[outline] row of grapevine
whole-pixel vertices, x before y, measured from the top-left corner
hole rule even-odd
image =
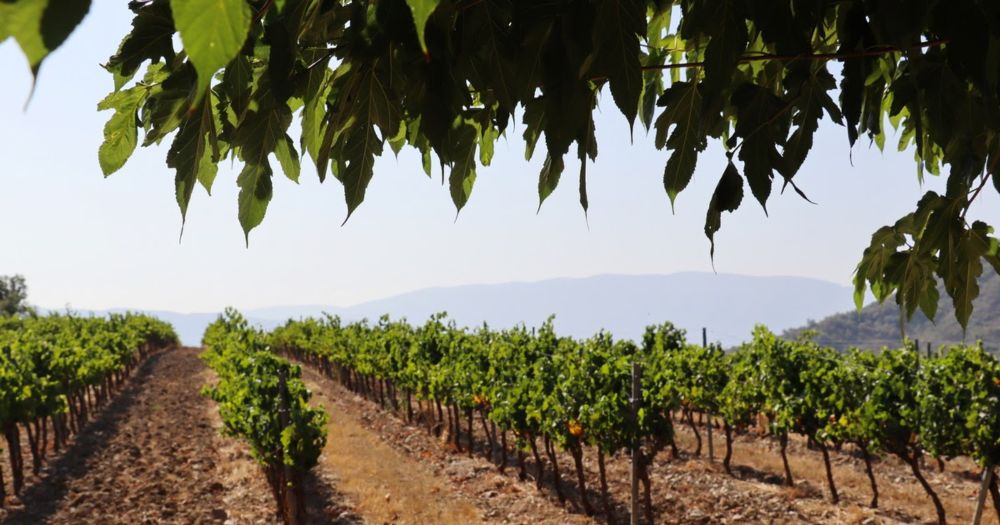
[[[204,394],[217,402],[225,434],[243,439],[249,444],[252,455],[263,469],[276,503],[278,513],[287,524],[305,523],[303,479],[307,471],[317,463],[319,455],[325,444],[327,416],[323,411],[309,406],[310,393],[300,379],[300,368],[269,352],[265,335],[249,327],[245,319],[235,310],[228,310],[207,328],[203,338],[204,352],[201,357],[218,375],[217,384],[204,388]]]
[[[129,314],[100,317],[82,317],[52,314],[44,317],[0,318],[0,427],[6,440],[14,494],[20,495],[24,482],[24,463],[21,436],[27,434],[34,473],[38,474],[51,445],[56,452],[65,447],[69,438],[79,432],[88,419],[122,387],[124,381],[139,363],[154,351],[177,345],[177,338],[171,326],[148,316]],[[6,492],[2,469],[0,469],[0,507],[5,500]]]
[[[641,343],[614,339],[604,331],[585,341],[556,335],[551,319],[536,331],[520,327],[504,330],[459,328],[439,313],[419,327],[384,317],[374,324],[365,321],[345,324],[335,317],[290,321],[270,334],[273,349],[316,365],[353,390],[402,410],[412,419],[414,412],[431,414],[461,451],[460,434],[464,423],[471,439],[475,415],[480,419],[491,453],[500,448],[500,468],[506,464],[508,433],[513,436],[521,477],[525,476],[525,454],[533,454],[540,484],[547,459],[561,500],[556,446],[569,452],[574,460],[582,508],[591,513],[581,458],[586,445],[596,450],[605,515],[611,515],[604,465],[605,457],[639,446],[637,459],[648,521],[653,521],[648,468],[654,456],[668,446],[674,449],[673,426],[686,421],[698,436],[694,416],[721,419],[726,441],[725,468],[730,469],[733,436],[764,420],[768,431],[779,440],[788,484],[793,482],[786,454],[789,434],[800,434],[823,453],[832,500],[839,498],[830,467],[830,448],[854,444],[864,457],[872,489],[872,506],[878,506],[877,483],[870,461],[875,454],[895,455],[908,464],[936,507],[939,521],[945,523],[945,512],[936,494],[919,469],[923,454],[939,457],[969,456],[988,470],[1000,463],[1000,362],[977,345],[943,348],[933,357],[921,358],[913,348],[886,349],[877,354],[855,350],[842,354],[806,340],[783,340],[761,326],[754,331],[752,341],[731,352],[686,343],[684,332],[667,323],[648,327]],[[630,411],[630,388],[633,362],[643,367],[640,409]],[[995,476],[991,488],[996,508],[1000,505]],[[539,453],[540,440],[546,459]]]

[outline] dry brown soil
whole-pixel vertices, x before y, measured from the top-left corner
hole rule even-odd
[[[39,477],[32,477],[20,501],[14,501],[0,516],[4,524],[161,524],[230,523],[267,524],[276,523],[271,514],[270,493],[249,456],[234,440],[225,438],[218,433],[219,421],[211,401],[200,395],[200,387],[208,381],[210,371],[198,360],[196,349],[177,349],[153,355],[138,369],[127,385],[61,455],[50,459]]]

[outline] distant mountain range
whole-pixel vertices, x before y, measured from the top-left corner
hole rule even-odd
[[[954,316],[952,302],[943,289],[939,290],[941,297],[935,321],[931,321],[918,310],[906,327],[905,334],[912,339],[918,339],[924,349],[929,342],[934,347],[947,343],[983,341],[984,346],[992,350],[1000,349],[1000,275],[988,268],[979,282],[981,295],[973,302],[974,310],[965,334]],[[813,330],[818,332],[817,342],[842,349],[851,346],[866,348],[879,348],[883,346],[899,346],[901,341],[900,320],[900,311],[894,300],[890,298],[883,304],[869,304],[859,312],[853,310],[828,317],[819,321],[812,321],[799,328],[786,331],[785,337],[795,337],[804,330]]]
[[[851,304],[850,287],[815,279],[796,277],[761,277],[691,272],[665,275],[602,275],[584,278],[562,278],[531,282],[429,288],[345,307],[318,305],[283,306],[243,310],[252,322],[266,329],[285,323],[286,319],[314,316],[327,312],[347,320],[375,319],[386,313],[395,318],[404,317],[415,323],[422,323],[434,312],[445,311],[461,325],[474,326],[486,322],[493,327],[508,327],[521,323],[538,326],[551,314],[556,314],[555,324],[558,332],[577,337],[589,337],[602,328],[611,331],[616,337],[639,339],[646,325],[667,321],[687,330],[691,341],[700,342],[702,327],[707,328],[709,340],[732,346],[749,338],[754,324],[763,322],[778,333],[849,308]],[[184,313],[148,311],[164,320],[172,323],[185,344],[198,345],[206,325],[216,318],[217,313]]]

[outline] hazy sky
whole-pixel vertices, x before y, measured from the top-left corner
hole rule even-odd
[[[104,180],[96,158],[107,113],[97,113],[96,104],[112,87],[111,77],[100,67],[130,27],[131,14],[121,2],[95,2],[83,25],[44,63],[31,104],[24,110],[32,82],[26,63],[12,40],[0,46],[0,274],[23,273],[28,279],[33,303],[49,307],[99,308],[126,307],[205,311],[231,304],[246,308],[280,304],[349,304],[423,287],[613,273],[662,273],[713,270],[703,227],[707,203],[726,162],[717,144],[702,155],[693,183],[679,198],[673,215],[661,182],[667,154],[654,149],[651,138],[638,129],[632,145],[626,123],[606,95],[602,101],[606,114],[596,117],[600,150],[597,163],[589,167],[590,210],[588,227],[578,203],[575,162],[569,162],[562,184],[537,214],[537,175],[543,155],[525,163],[519,125],[499,146],[492,166],[481,170],[471,199],[456,222],[447,187],[422,175],[417,155],[411,151],[378,160],[366,200],[346,225],[342,186],[334,179],[320,185],[310,164],[305,161],[299,186],[278,175],[265,223],[252,232],[248,249],[237,219],[236,170],[222,165],[211,198],[198,187],[190,207],[183,240],[179,243],[180,217],[174,198],[173,171],[165,167],[166,146],[139,149],[124,169]],[[872,231],[910,211],[924,190],[943,188],[943,180],[930,180],[920,189],[911,153],[881,152],[860,144],[850,152],[844,129],[826,121],[796,181],[819,205],[809,204],[790,192],[771,200],[768,219],[756,203],[747,201],[736,214],[725,214],[717,242],[715,269],[727,273],[809,276],[847,284]],[[969,215],[1000,225],[1000,199],[990,190]]]

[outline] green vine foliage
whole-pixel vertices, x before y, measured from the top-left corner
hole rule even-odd
[[[326,441],[327,414],[321,409],[308,406],[311,394],[300,378],[300,368],[270,352],[264,335],[250,327],[246,320],[236,310],[228,310],[207,328],[203,338],[204,352],[201,357],[218,375],[217,384],[204,388],[203,393],[217,403],[225,434],[243,439],[249,444],[252,455],[263,468],[276,500],[277,508],[287,524],[293,522],[291,516],[300,512],[287,506],[285,491],[294,491],[302,498],[304,472],[316,465]]]
[[[582,341],[556,334],[551,318],[534,332],[522,326],[504,330],[460,328],[439,313],[417,328],[402,320],[342,324],[338,318],[293,320],[269,334],[271,349],[319,366],[362,390],[379,383],[379,400],[384,389],[467,412],[477,411],[503,432],[513,432],[522,451],[540,437],[578,456],[586,444],[610,457],[640,444],[648,461],[673,440],[675,416],[694,413],[723,418],[726,442],[751,428],[783,439],[790,434],[801,434],[828,455],[828,448],[852,443],[863,450],[870,474],[872,456],[895,455],[914,465],[924,453],[946,458],[966,455],[987,469],[997,466],[1000,450],[1000,362],[978,345],[946,347],[929,357],[920,357],[913,346],[874,353],[852,349],[844,355],[807,339],[784,340],[762,326],[755,327],[752,340],[731,352],[686,343],[685,332],[667,323],[647,327],[641,345],[617,339],[604,331]],[[632,363],[641,364],[640,401],[636,417],[631,416]],[[837,498],[830,461],[825,461],[832,498]],[[869,478],[877,501],[875,474]],[[937,497],[929,485],[924,487],[933,500]]]
[[[809,0],[758,2],[746,0],[380,0],[135,0],[132,27],[106,65],[116,88],[98,107],[111,113],[98,157],[106,175],[120,169],[137,146],[168,142],[167,163],[175,172],[177,202],[184,215],[196,185],[212,188],[219,161],[239,160],[239,221],[247,234],[264,219],[276,170],[297,181],[304,156],[316,164],[321,181],[330,173],[344,185],[348,217],[364,199],[377,156],[409,146],[420,152],[426,173],[439,163],[458,210],[472,197],[478,166],[490,164],[496,140],[519,118],[529,159],[542,141],[545,159],[537,183],[541,202],[560,184],[568,154],[580,158],[580,204],[587,210],[586,166],[598,153],[593,114],[600,93],[606,91],[628,124],[655,131],[655,147],[669,151],[661,177],[671,203],[689,186],[699,157],[711,140],[721,141],[729,159],[708,206],[704,232],[713,243],[724,212],[737,210],[747,190],[764,209],[776,184],[806,196],[796,181],[821,120],[843,125],[850,145],[865,137],[881,149],[893,128],[899,135],[898,149],[913,151],[920,180],[927,173],[948,178],[944,195],[928,191],[912,213],[877,231],[856,270],[857,301],[870,289],[881,302],[894,295],[905,313],[936,313],[939,296],[934,280],[941,279],[960,323],[967,324],[984,261],[1000,271],[997,240],[990,225],[965,218],[979,193],[1000,187],[1000,3],[975,0],[894,2]],[[89,2],[73,2],[70,10],[54,0],[13,0],[0,4],[0,41],[11,37],[22,47],[34,72],[85,15]]]

